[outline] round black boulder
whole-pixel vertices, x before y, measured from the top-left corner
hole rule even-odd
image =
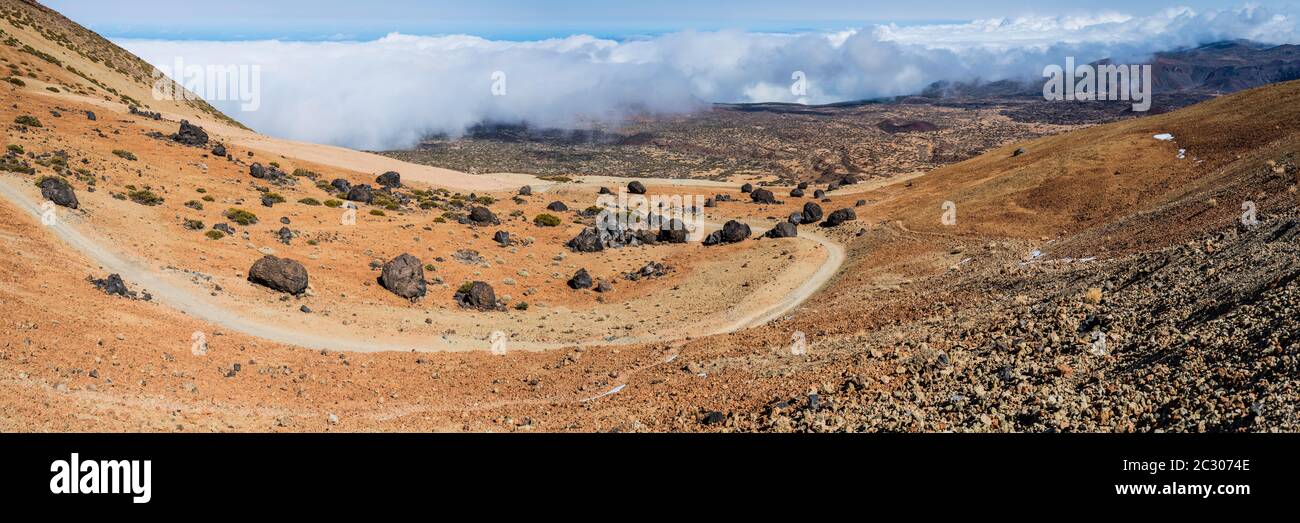
[[[65,179],[55,176],[48,176],[40,180],[39,185],[42,196],[57,205],[68,208],[77,209],[79,205],[78,200],[72,187]]]
[[[297,295],[305,291],[309,283],[308,272],[302,264],[293,260],[267,255],[253,264],[249,271],[248,280],[253,283],[264,286],[277,291]]]
[[[394,171],[390,171],[379,175],[376,179],[376,183],[380,186],[388,188],[396,188],[401,187],[400,174]]]
[[[423,265],[419,259],[409,254],[402,254],[383,265],[379,281],[384,288],[403,298],[411,300],[423,297],[426,293],[426,283],[424,277]]]
[[[567,283],[569,287],[575,290],[590,289],[593,284],[593,280],[586,269],[579,269]]]
[[[835,227],[847,222],[856,220],[856,213],[851,209],[840,209],[833,212],[827,217],[826,221],[822,223],[822,227]]]
[[[628,193],[641,195],[646,194],[647,190],[644,184],[639,181],[631,181],[627,186]]]

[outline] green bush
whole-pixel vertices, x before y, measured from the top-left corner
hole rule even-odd
[[[205,233],[206,237],[212,240],[219,240],[225,237],[225,234],[220,231],[216,230],[210,230]]]
[[[320,206],[322,203],[315,199],[310,197],[305,198],[301,199],[297,202],[304,205],[313,206]]]
[[[15,118],[14,123],[20,125],[31,127],[35,127],[39,128],[43,126],[40,121],[36,117],[29,115],[23,115]]]
[[[561,224],[561,219],[551,214],[540,214],[534,218],[534,223],[539,226],[548,227],[554,227]]]
[[[24,148],[20,145],[14,144],[10,144],[6,146],[7,151],[11,152],[15,154],[24,154],[25,152]]]
[[[248,226],[258,223],[258,218],[254,213],[238,208],[229,208],[223,215],[228,219],[241,225]]]
[[[460,285],[457,292],[460,293],[468,293],[473,287],[473,282],[466,281]]]
[[[139,190],[133,190],[128,193],[128,197],[135,203],[148,206],[155,206],[163,203],[164,199],[147,189],[143,189]]]
[[[377,209],[373,209],[369,211],[369,214],[373,216],[386,216],[385,212],[382,210]]]
[[[520,311],[524,311],[528,310],[529,306],[528,303],[524,302],[518,302],[514,307],[515,309]]]
[[[25,87],[26,83],[19,78],[13,77],[7,77],[6,81],[16,86],[21,87]]]
[[[201,202],[194,200],[190,200],[192,201],[187,201],[184,205],[192,209],[201,211],[205,208]]]
[[[115,155],[121,158],[125,159],[129,161],[136,161],[137,157],[129,151],[119,149],[111,152]]]
[[[201,198],[201,199],[206,202],[215,202],[215,198],[210,195],[206,195]]]
[[[184,227],[189,230],[201,230],[205,228],[204,224],[201,220],[186,219],[184,222]]]
[[[323,202],[323,205],[330,208],[338,208],[342,206],[342,201],[335,199],[330,199]]]
[[[267,193],[263,195],[263,199],[268,199],[274,203],[283,203],[287,200],[283,196],[277,193]]]

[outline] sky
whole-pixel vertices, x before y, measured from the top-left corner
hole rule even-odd
[[[836,30],[878,23],[910,24],[1024,16],[1082,15],[1103,12],[1154,12],[1163,8],[1186,7],[1198,10],[1231,7],[1238,4],[1221,0],[1140,1],[1126,0],[927,0],[920,2],[893,0],[352,0],[228,0],[218,3],[170,0],[43,0],[46,5],[109,37],[236,40],[273,38],[318,40],[337,39],[374,39],[392,32],[421,35],[463,33],[497,39],[524,40],[581,33],[615,39],[685,30],[742,29],[752,31]],[[1251,3],[1266,7],[1295,6],[1299,0],[1258,0]]]
[[[454,2],[297,0],[228,0],[217,5],[176,0],[45,0],[48,5],[133,52],[249,127],[273,136],[373,150],[408,148],[434,133],[455,136],[482,122],[521,123],[543,127],[578,128],[597,122],[614,125],[637,113],[680,114],[718,103],[778,102],[816,104],[913,94],[938,81],[1034,80],[1049,66],[1106,59],[1138,65],[1157,52],[1240,38],[1266,44],[1300,44],[1300,11],[1287,0],[1238,3],[1185,0],[1180,2],[968,0],[876,1],[667,0],[632,2],[581,0],[479,0]],[[240,86],[242,90],[205,89],[205,69],[239,72],[216,85]]]

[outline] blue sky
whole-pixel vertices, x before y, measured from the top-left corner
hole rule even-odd
[[[135,38],[238,40],[274,38],[310,40],[346,39],[367,41],[391,32],[426,35],[464,33],[496,39],[525,40],[582,33],[617,39],[684,30],[744,29],[751,31],[835,30],[887,22],[906,24],[1036,15],[1082,14],[1109,11],[1146,15],[1163,7],[1224,8],[1242,5],[1240,1],[1206,0],[1153,1],[1111,0],[1060,0],[1051,2],[1020,0],[927,0],[919,2],[864,0],[659,0],[655,1],[573,0],[347,0],[229,0],[218,3],[175,0],[44,0],[45,4],[108,37]],[[1251,3],[1272,7],[1295,6],[1300,0],[1257,0]]]

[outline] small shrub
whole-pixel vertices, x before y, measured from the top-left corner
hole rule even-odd
[[[431,264],[427,264],[423,267],[425,271],[432,272],[436,270],[435,266]]]
[[[258,218],[254,213],[238,208],[229,208],[223,215],[228,219],[241,225],[248,226],[258,223]]]
[[[540,214],[534,218],[534,223],[539,226],[548,227],[554,227],[561,224],[561,219],[553,215],[547,214]]]
[[[6,81],[16,86],[21,87],[25,87],[26,83],[22,79],[15,77],[7,77]]]
[[[287,200],[283,196],[277,193],[266,193],[263,197],[264,200],[269,200],[274,203],[283,203]]]
[[[7,151],[11,152],[15,154],[24,154],[25,150],[21,145],[11,144],[6,146]]]
[[[342,206],[342,201],[334,199],[330,199],[323,202],[323,205],[330,208],[338,208]]]
[[[149,206],[155,206],[163,203],[164,199],[147,189],[143,189],[139,190],[133,190],[128,193],[130,200],[138,204]]]
[[[204,188],[201,187],[196,189],[196,192],[202,194],[206,193],[208,191]]]
[[[60,92],[58,88],[54,87],[47,87],[46,90],[56,93],[58,93]]]
[[[129,151],[119,149],[112,152],[116,156],[129,161],[136,161],[137,157]]]
[[[187,201],[184,205],[192,209],[202,211],[204,207],[202,203],[198,201],[193,200]]]
[[[514,307],[515,309],[520,311],[524,311],[528,310],[529,306],[527,302],[518,302]]]
[[[212,240],[219,240],[225,237],[225,234],[220,231],[216,230],[210,230],[205,233],[206,237]]]
[[[382,210],[377,209],[373,209],[369,211],[369,214],[373,216],[380,216],[378,217],[386,216],[385,212]]]
[[[20,125],[31,127],[35,127],[39,128],[43,126],[40,121],[36,117],[29,115],[23,115],[15,118],[14,123]]]
[[[305,198],[301,199],[297,202],[304,205],[313,206],[319,206],[322,204],[317,200],[310,197]]]
[[[201,198],[201,199],[206,202],[215,202],[215,198],[210,195],[206,195]]]
[[[201,230],[205,228],[204,224],[201,220],[186,219],[184,222],[184,227],[189,230]],[[213,232],[219,232],[218,230]]]
[[[442,224],[447,222],[445,218],[441,217],[438,217],[434,218],[433,222],[436,223]]]
[[[473,282],[466,281],[460,285],[457,292],[460,293],[469,293],[473,286]]]

